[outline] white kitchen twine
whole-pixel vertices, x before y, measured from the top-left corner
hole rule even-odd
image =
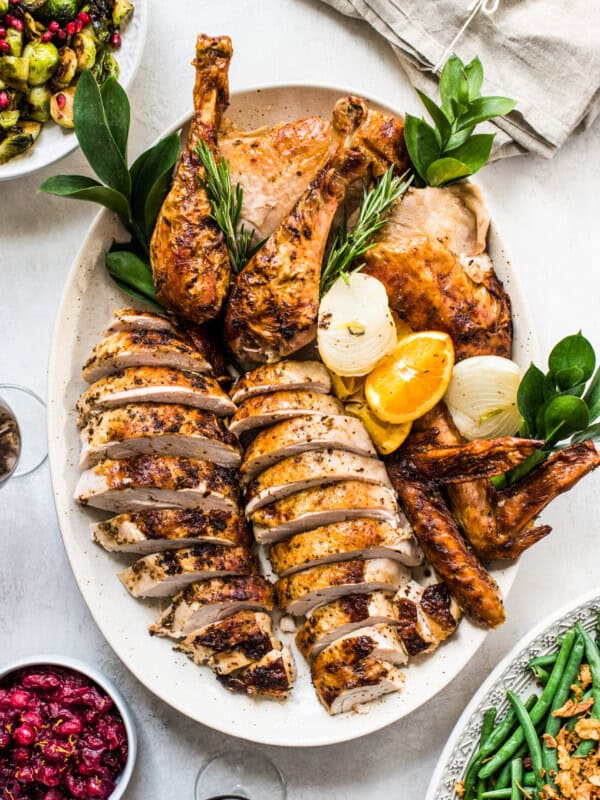
[[[465,22],[454,38],[443,53],[435,66],[431,70],[435,75],[445,63],[448,57],[453,51],[457,43],[463,35],[475,17],[480,11],[484,14],[489,16],[496,12],[500,4],[500,0],[472,0],[467,9],[470,13]]]

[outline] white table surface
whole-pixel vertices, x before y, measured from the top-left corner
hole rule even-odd
[[[141,68],[130,92],[133,107],[132,154],[136,154],[190,106],[193,75],[190,65],[197,31],[231,35],[235,50],[230,83],[234,90],[262,84],[305,82],[339,85],[374,94],[403,110],[418,108],[401,70],[385,43],[361,23],[344,19],[312,0],[151,0],[149,33]],[[533,624],[568,601],[598,585],[600,538],[597,531],[598,477],[591,477],[542,515],[554,528],[553,534],[523,557],[519,577],[507,603],[508,623],[489,637],[473,661],[442,695],[397,724],[361,740],[318,750],[268,749],[289,778],[291,800],[353,800],[385,797],[412,800],[422,798],[440,751],[467,700],[500,658]],[[80,596],[66,560],[55,517],[47,464],[31,477],[11,481],[0,493],[0,662],[42,651],[70,654],[93,661],[122,687],[134,710],[140,736],[139,762],[128,796],[132,800],[191,800],[194,775],[208,754],[232,741],[182,717],[146,691],[125,669],[96,628]],[[488,166],[481,181],[530,300],[543,354],[561,337],[581,328],[600,349],[600,238],[598,234],[600,170],[600,124],[571,141],[553,162],[522,158]],[[70,203],[34,193],[41,180],[57,171],[57,166],[22,180],[0,184],[0,380],[19,381],[45,394],[48,348],[56,310],[69,266],[97,209],[91,205]],[[60,164],[60,172],[85,172],[84,159],[77,152]]]

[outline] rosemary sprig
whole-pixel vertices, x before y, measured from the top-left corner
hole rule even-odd
[[[265,239],[253,244],[255,230],[239,224],[243,199],[243,188],[239,183],[233,188],[231,181],[230,166],[223,156],[217,161],[206,143],[202,140],[195,151],[204,168],[205,177],[198,180],[206,192],[212,207],[212,217],[223,233],[230,256],[231,264],[235,274],[240,271],[264,243]]]
[[[363,265],[354,263],[371,248],[375,234],[382,228],[393,205],[401,197],[411,184],[413,176],[407,178],[408,172],[399,177],[393,175],[394,168],[390,167],[381,177],[373,187],[369,189],[365,186],[355,226],[350,232],[345,221],[335,232],[332,246],[325,266],[321,274],[320,289],[321,297],[327,292],[339,277],[347,279],[348,273],[360,270]]]

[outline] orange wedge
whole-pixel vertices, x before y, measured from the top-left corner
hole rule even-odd
[[[401,339],[392,353],[381,360],[367,377],[365,385],[365,394],[368,405],[377,417],[383,421],[397,424],[410,422],[424,415],[440,401],[448,388],[454,363],[454,347],[448,334],[438,331],[425,331],[409,334]]]

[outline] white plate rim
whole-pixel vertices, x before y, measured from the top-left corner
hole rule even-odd
[[[520,672],[525,673],[524,665],[518,659],[534,642],[548,633],[549,629],[569,620],[569,628],[575,623],[574,616],[594,604],[600,604],[600,591],[595,589],[580,596],[547,615],[529,631],[520,638],[479,687],[457,721],[441,754],[429,784],[425,800],[446,800],[446,787],[442,785],[445,773],[453,771],[452,779],[460,779],[463,770],[478,746],[478,741],[474,740],[471,749],[461,748],[461,755],[455,759],[457,763],[452,764],[452,759],[455,754],[461,738],[470,724],[475,724],[480,731],[482,720],[481,709],[490,705],[487,699],[489,694],[498,688],[505,673],[512,667],[519,667]],[[502,691],[505,695],[507,689],[511,688],[508,683],[502,682]],[[453,792],[450,797],[456,797]]]
[[[304,747],[317,747],[353,740],[382,729],[411,713],[441,692],[477,652],[489,634],[489,630],[483,631],[476,645],[456,667],[450,677],[444,677],[444,683],[431,692],[426,701],[407,710],[403,708],[395,717],[383,721],[372,719],[373,715],[354,715],[362,721],[359,732],[352,732],[350,725],[334,736],[311,735],[310,741],[286,733],[282,738],[282,731],[266,734],[253,730],[244,734],[235,731],[218,719],[209,721],[193,716],[186,707],[162,696],[156,689],[152,688],[129,659],[122,654],[120,644],[100,621],[92,606],[88,601],[74,564],[74,553],[70,550],[62,530],[60,498],[65,499],[59,489],[59,478],[53,455],[54,446],[53,399],[57,397],[54,379],[59,350],[58,344],[62,333],[59,323],[67,307],[69,291],[77,276],[82,260],[96,229],[104,219],[112,216],[110,211],[101,210],[93,220],[68,274],[57,313],[51,344],[48,375],[48,430],[50,471],[61,536],[71,568],[83,598],[95,622],[110,645],[122,662],[146,688],[162,700],[192,719],[223,733],[259,743],[277,746]],[[232,93],[232,100],[238,95],[246,95],[274,90],[305,90],[328,91],[342,95],[352,94],[364,97],[368,102],[391,110],[394,114],[399,114],[388,102],[371,93],[337,85],[297,81],[291,84],[284,82],[258,85],[244,88]],[[510,270],[510,297],[517,296],[525,321],[533,321],[529,305],[518,275],[514,269],[505,244],[492,217],[492,230]],[[529,342],[528,349],[532,358],[538,358],[539,351],[536,331],[532,323],[526,333]],[[191,117],[191,111],[184,114],[163,133],[159,139],[181,129]],[[513,586],[518,569],[518,561],[508,567],[511,579],[504,591],[506,597]],[[462,620],[462,626],[471,624],[466,620]]]
[[[18,179],[46,168],[60,161],[72,153],[80,146],[74,131],[70,131],[65,137],[64,144],[59,147],[44,160],[37,163],[34,158],[28,158],[28,153],[35,156],[36,148],[43,147],[45,141],[37,141],[30,150],[3,165],[0,165],[0,183]],[[126,74],[120,81],[125,89],[130,86],[140,66],[148,30],[148,5],[151,0],[135,0],[135,15],[137,15],[135,40],[130,41],[132,52],[131,60]],[[127,44],[127,28],[123,32],[123,42]],[[10,166],[22,167],[18,169],[9,170]],[[45,124],[55,125],[51,121]],[[118,62],[118,51],[115,56]],[[41,135],[43,136],[43,125]]]

